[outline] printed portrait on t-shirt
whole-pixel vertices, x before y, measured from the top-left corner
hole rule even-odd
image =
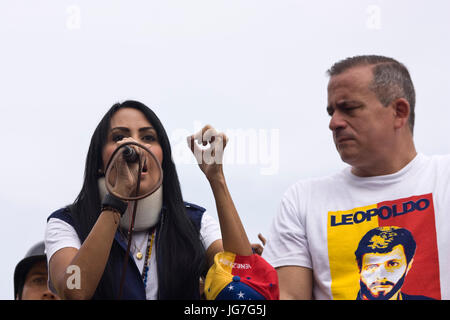
[[[391,299],[405,300],[410,299],[440,299],[439,263],[437,251],[436,232],[432,194],[427,194],[391,201],[385,201],[370,206],[360,207],[344,211],[333,211],[328,213],[328,224],[327,228],[328,244],[328,254],[331,276],[331,290],[334,299],[386,300]]]
[[[398,300],[409,299],[425,299],[428,297],[420,296],[413,296],[401,291],[403,285],[406,277],[409,271],[413,266],[414,257],[416,249],[416,243],[412,234],[407,229],[394,226],[388,227],[379,227],[372,229],[364,235],[359,244],[355,254],[360,276],[360,290],[357,297],[358,300],[383,300],[394,299]]]

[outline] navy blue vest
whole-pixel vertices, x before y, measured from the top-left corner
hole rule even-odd
[[[146,293],[141,273],[135,263],[131,252],[128,262],[123,291],[121,299],[128,300],[146,300]],[[112,245],[122,249],[122,254],[117,256],[113,255],[110,256],[110,264],[114,275],[118,275],[114,279],[115,283],[113,283],[114,293],[119,291],[120,282],[127,245],[126,240],[118,230],[115,235],[115,239]],[[196,228],[200,230],[202,217],[205,209],[196,205],[184,201],[186,213]],[[78,234],[78,232],[68,208],[63,208],[53,212],[47,219],[47,223],[50,218],[56,218],[64,221],[74,227]],[[161,220],[164,220],[165,208],[163,208],[162,214]],[[156,260],[158,265],[160,260],[157,255]],[[95,293],[93,299],[100,298]],[[158,291],[161,292],[161,288],[158,283]],[[161,224],[158,224],[157,228],[159,228]],[[156,242],[154,246],[158,246]],[[159,265],[156,267],[159,269]]]

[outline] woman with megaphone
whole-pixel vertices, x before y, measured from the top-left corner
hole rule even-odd
[[[73,204],[56,211],[48,218],[45,241],[49,270],[49,287],[63,299],[176,299],[191,300],[200,298],[199,280],[215,262],[214,258],[225,249],[240,255],[252,255],[252,249],[226,186],[221,163],[226,137],[207,125],[201,133],[188,138],[189,145],[211,186],[216,201],[220,225],[202,207],[184,201],[182,195],[168,137],[160,119],[147,107],[138,101],[126,101],[112,106],[102,119],[93,134],[88,152],[82,189]],[[213,148],[206,158],[204,149],[199,151],[197,141]]]
[[[46,232],[46,248],[49,261],[49,286],[64,299],[199,299],[199,279],[209,267],[207,261],[212,261],[215,254],[222,250],[221,235],[218,223],[199,206],[184,202],[167,134],[158,117],[145,105],[136,101],[127,101],[113,105],[99,123],[92,137],[86,160],[84,179],[82,188],[74,203],[53,213],[48,220]],[[127,163],[122,151],[116,152],[114,162],[111,157],[117,149],[128,142],[138,143],[128,145],[140,155],[139,162]],[[157,185],[162,182],[150,195],[138,200],[125,200],[122,198],[138,198]],[[136,181],[140,179],[140,194],[135,194]],[[127,242],[129,231],[133,234],[131,243]],[[104,176],[109,169],[109,177]],[[129,230],[133,221],[133,230]],[[127,254],[129,248],[129,260]]]

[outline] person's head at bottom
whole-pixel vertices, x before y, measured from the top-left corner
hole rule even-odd
[[[56,294],[52,293],[48,287],[48,273],[46,256],[44,250],[44,242],[39,242],[30,249],[22,260],[16,265],[14,276],[14,292],[15,300],[59,300],[59,298]]]

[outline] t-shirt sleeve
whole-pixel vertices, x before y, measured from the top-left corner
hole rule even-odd
[[[45,238],[45,246],[47,258],[47,262],[49,262],[54,253],[63,248],[72,247],[78,249],[82,246],[75,230],[70,224],[60,219],[56,218],[50,218],[48,222],[46,227]]]
[[[78,249],[82,246],[75,230],[70,224],[60,219],[56,218],[50,218],[47,224],[45,234],[45,250],[47,258],[47,263],[49,267],[50,258],[59,250],[68,247],[72,247]],[[53,293],[58,294],[50,278],[50,268],[48,268],[48,287]]]
[[[285,194],[280,205],[276,216],[274,217],[266,245],[263,252],[263,256],[273,267],[290,266],[299,266],[312,268],[311,258],[310,256],[307,236],[305,226],[305,214],[302,210],[300,202],[300,196],[304,195],[298,184],[290,188]]]
[[[201,223],[200,234],[202,243],[206,251],[212,243],[217,240],[221,240],[221,235],[220,226],[217,220],[215,219],[207,213],[205,212],[202,217]]]

